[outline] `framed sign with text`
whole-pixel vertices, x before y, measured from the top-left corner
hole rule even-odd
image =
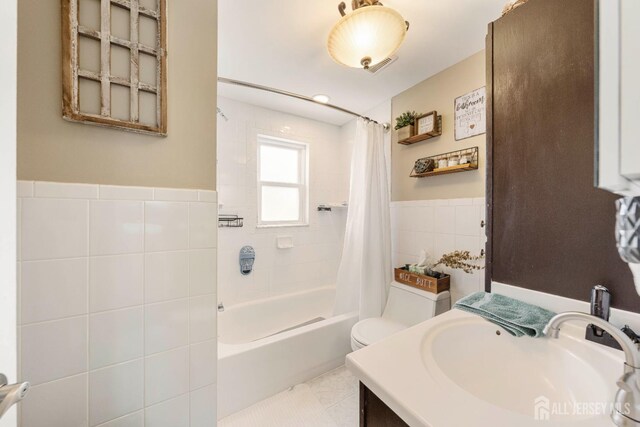
[[[459,97],[454,100],[454,132],[455,140],[457,141],[486,133],[486,88],[482,87]]]

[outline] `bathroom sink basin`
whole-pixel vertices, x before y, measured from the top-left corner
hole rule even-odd
[[[584,340],[585,323],[573,322],[564,324],[559,339],[514,337],[499,327],[475,315],[455,309],[348,355],[347,366],[363,384],[379,397],[411,427],[443,427],[496,426],[538,427],[544,425],[559,427],[611,427],[610,412],[617,389],[616,382],[623,373],[623,353]],[[551,423],[540,423],[546,419]]]
[[[585,402],[607,404],[613,396],[611,377],[622,373],[622,365],[603,353],[589,351],[593,344],[569,339],[553,340],[543,338],[513,337],[501,328],[475,315],[443,322],[425,334],[422,344],[422,357],[424,365],[436,381],[443,383],[451,382],[474,397],[504,409],[531,416],[536,399],[545,398],[568,407]],[[593,417],[585,413],[575,413],[572,418],[577,419]]]

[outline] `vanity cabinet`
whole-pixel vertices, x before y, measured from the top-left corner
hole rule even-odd
[[[360,383],[360,427],[410,427],[400,417],[369,389],[362,383]]]

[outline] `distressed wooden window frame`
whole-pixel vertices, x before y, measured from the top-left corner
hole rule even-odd
[[[100,32],[79,25],[78,14],[78,0],[62,0],[62,66],[63,88],[63,118],[70,121],[121,129],[134,132],[164,136],[167,135],[167,45],[166,0],[158,0],[158,11],[152,11],[139,5],[139,0],[100,0],[101,16]],[[100,115],[80,111],[79,98],[79,78],[100,82]],[[100,42],[100,73],[79,69],[79,42],[81,36]],[[111,117],[111,84],[130,88],[130,120],[124,120]],[[129,79],[111,75],[111,45],[123,47],[129,49],[131,70]],[[130,11],[130,40],[123,40],[111,34],[111,5]],[[157,127],[139,122],[139,91],[151,93],[156,96]],[[139,52],[157,57],[156,87],[139,81]],[[157,47],[148,46],[139,42],[138,24],[140,15],[157,20]]]

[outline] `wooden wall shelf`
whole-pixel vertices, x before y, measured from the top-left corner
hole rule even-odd
[[[442,116],[438,114],[437,119],[437,123],[436,128],[434,131],[423,134],[411,136],[411,137],[399,141],[396,143],[403,145],[411,145],[421,141],[433,138],[442,135]]]
[[[459,165],[449,167],[441,168],[434,169],[433,171],[419,174],[415,173],[411,173],[410,177],[417,178],[427,177],[441,175],[451,174],[453,173],[464,172],[478,169],[478,164],[465,164]]]
[[[417,160],[410,174],[411,178],[419,178],[442,175],[477,170],[479,162],[479,150],[477,146],[422,158]],[[464,158],[466,163],[450,166],[438,168],[433,168],[434,164],[436,166],[443,161],[445,165],[452,160],[456,160],[456,163]]]

